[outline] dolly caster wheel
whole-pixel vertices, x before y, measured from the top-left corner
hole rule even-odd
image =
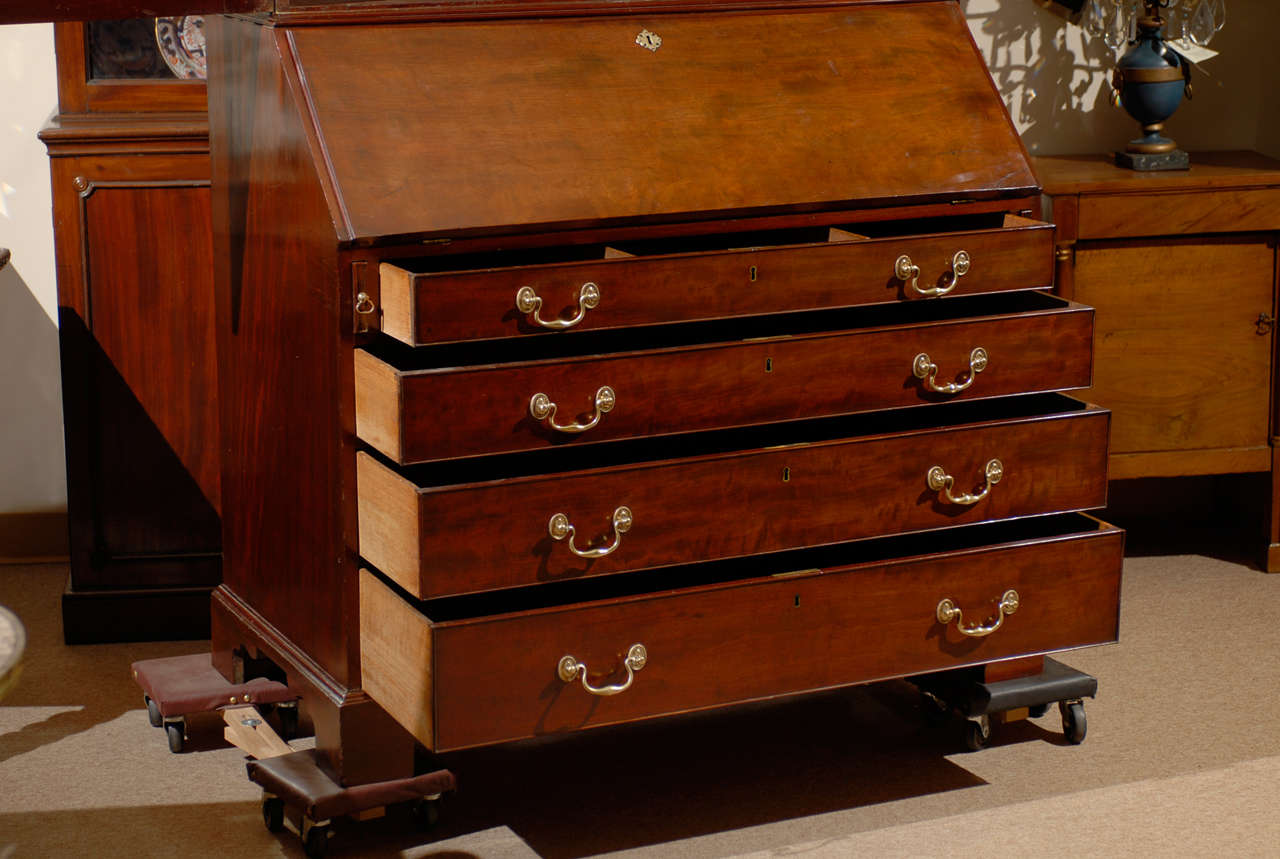
[[[181,721],[175,722],[166,722],[164,726],[166,731],[169,749],[173,754],[178,754],[183,751],[185,743],[185,724]]]
[[[926,720],[934,724],[942,723],[951,716],[951,708],[947,703],[935,695],[922,689],[920,695],[921,709]]]
[[[281,730],[280,735],[286,742],[297,737],[299,725],[299,711],[297,703],[283,703],[276,706],[276,712],[279,718]]]
[[[988,747],[991,735],[989,718],[984,715],[977,717],[971,718],[965,722],[965,737],[966,745],[970,751],[978,751]]]
[[[158,706],[155,701],[148,696],[144,695],[144,700],[146,707],[149,723],[153,727],[158,728],[163,725],[163,717]]]
[[[1084,741],[1087,731],[1087,723],[1083,701],[1064,701],[1059,703],[1059,708],[1062,720],[1064,736],[1069,743],[1078,745]]]
[[[303,840],[303,844],[305,855],[314,859],[325,856],[327,852],[330,829],[329,825],[317,825],[309,827]]]
[[[438,796],[421,799],[412,805],[412,815],[415,822],[421,829],[428,830],[432,828],[438,823],[440,815],[440,800]]]
[[[268,831],[273,832],[281,832],[284,828],[284,817],[285,805],[283,800],[278,797],[268,797],[263,799],[262,806],[263,821]]]

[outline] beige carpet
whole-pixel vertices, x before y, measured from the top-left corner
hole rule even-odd
[[[1068,653],[1062,660],[1100,678],[1100,695],[1087,705],[1089,737],[1079,748],[1063,745],[1056,711],[1041,719],[997,728],[991,749],[962,753],[958,733],[926,720],[911,686],[895,682],[705,715],[449,756],[461,783],[437,830],[423,835],[401,812],[363,824],[338,825],[331,856],[496,857],[599,855],[724,857],[731,856],[1280,856],[1280,577],[1203,555],[1149,556],[1126,561],[1120,645]],[[61,644],[57,601],[66,570],[58,566],[0,567],[0,603],[14,608],[28,626],[30,642],[24,677],[0,708],[0,857],[301,856],[296,836],[267,833],[239,751],[222,745],[217,718],[193,726],[191,753],[170,755],[161,732],[150,727],[126,668],[132,660],[196,651],[199,642],[70,647]]]

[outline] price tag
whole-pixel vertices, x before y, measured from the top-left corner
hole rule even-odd
[[[1195,44],[1188,39],[1180,39],[1176,40],[1169,40],[1165,43],[1196,65],[1217,56],[1219,52]]]

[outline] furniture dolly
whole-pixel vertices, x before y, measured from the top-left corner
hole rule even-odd
[[[186,739],[186,716],[247,706],[274,707],[279,715],[283,734],[291,737],[298,725],[298,696],[283,683],[265,678],[255,678],[242,683],[230,683],[214,668],[207,652],[186,655],[137,661],[131,665],[132,677],[142,687],[150,725],[165,728],[170,750],[175,753],[183,752]]]
[[[917,676],[909,679],[939,712],[955,711],[965,718],[965,743],[971,751],[979,751],[990,743],[992,720],[1009,723],[1031,716],[1038,718],[1047,712],[1049,705],[1057,703],[1061,715],[1064,739],[1076,746],[1084,741],[1087,729],[1083,698],[1096,696],[1097,679],[1050,658],[1045,658],[1043,670],[1039,674],[999,680],[984,679],[980,669],[964,669]]]
[[[269,831],[278,832],[284,830],[288,809],[297,812],[296,828],[308,856],[317,857],[325,854],[332,832],[331,819],[345,815],[360,821],[381,816],[389,805],[412,803],[414,816],[423,827],[432,827],[438,818],[438,804],[443,793],[456,789],[455,776],[448,770],[442,769],[410,777],[345,787],[334,781],[320,766],[314,748],[248,761],[247,766],[249,779],[263,788],[262,810],[264,822]]]
[[[226,723],[225,738],[254,758],[247,763],[248,778],[263,788],[262,810],[265,826],[274,833],[284,829],[287,809],[296,810],[296,827],[308,856],[321,856],[326,851],[333,818],[345,815],[361,820],[380,816],[388,805],[414,801],[414,815],[425,825],[435,824],[441,794],[456,788],[453,774],[444,770],[345,788],[324,772],[313,749],[295,751],[268,725],[257,707],[275,707],[287,736],[297,728],[297,696],[284,684],[261,677],[239,684],[229,683],[213,668],[208,654],[194,654],[133,662],[132,675],[142,688],[151,726],[166,728],[171,752],[183,751],[187,715],[220,710]]]

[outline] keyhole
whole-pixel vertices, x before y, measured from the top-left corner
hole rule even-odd
[[[756,266],[751,266],[749,269],[749,278],[751,282],[756,282],[758,275],[758,271]]]
[[[765,367],[765,373],[771,373],[773,369],[773,361],[771,357],[766,358]]]
[[[794,605],[795,607],[799,607],[800,603],[800,597],[797,593],[794,597]]]
[[[791,477],[791,473],[789,467],[784,467],[782,474],[782,478],[783,482],[789,482]]]

